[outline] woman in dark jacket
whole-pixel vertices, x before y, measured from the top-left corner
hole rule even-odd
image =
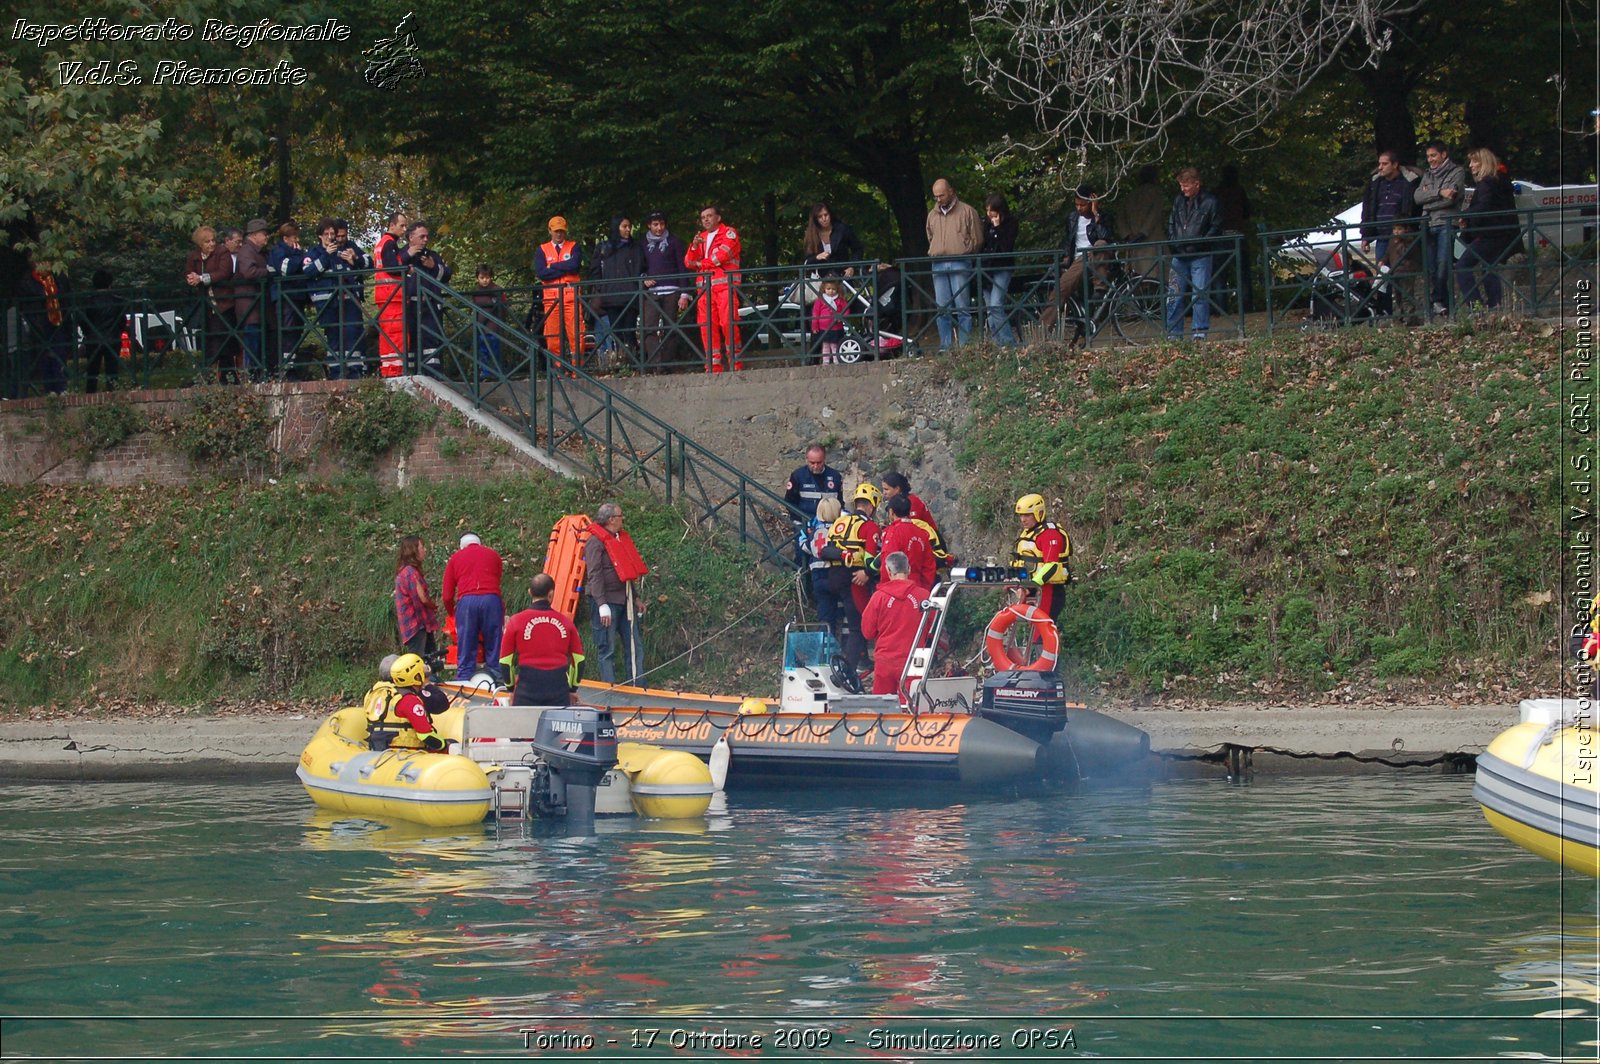
[[[1502,283],[1494,268],[1506,255],[1521,232],[1515,214],[1515,203],[1510,183],[1500,172],[1500,161],[1492,151],[1481,148],[1469,152],[1468,159],[1475,186],[1471,197],[1461,216],[1461,240],[1466,247],[1456,263],[1456,275],[1463,307],[1478,302],[1480,286],[1483,300],[1490,309],[1499,308],[1502,296]],[[1481,283],[1476,273],[1480,268],[1482,272]]]
[[[1013,344],[1016,339],[1009,322],[1006,300],[1013,271],[1013,258],[1010,253],[1015,250],[1019,224],[1010,212],[1005,197],[992,193],[985,200],[984,242],[982,251],[981,270],[986,283],[985,288],[988,327],[995,341],[1002,344]]]
[[[805,265],[822,267],[819,271],[825,276],[834,275],[854,276],[857,270],[853,265],[841,269],[831,264],[859,262],[865,258],[864,247],[850,226],[838,220],[827,203],[818,203],[812,207],[804,239]]]
[[[606,354],[619,343],[626,347],[630,357],[637,353],[639,341],[638,328],[646,267],[644,242],[633,237],[633,224],[629,215],[612,215],[609,238],[597,248],[593,276],[603,282],[594,287],[599,299],[599,312],[596,316],[596,349],[601,354]]]

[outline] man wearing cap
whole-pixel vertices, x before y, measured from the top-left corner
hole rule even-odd
[[[476,670],[480,647],[486,672],[499,684],[504,685],[505,674],[499,662],[505,616],[501,588],[503,562],[498,552],[483,546],[478,535],[467,533],[461,537],[459,549],[449,559],[444,570],[441,595],[443,607],[454,616],[457,636],[457,680],[468,682]]]
[[[550,240],[539,246],[535,253],[535,274],[543,286],[544,344],[549,351],[575,363],[581,361],[583,346],[583,332],[578,311],[577,284],[581,278],[582,254],[577,242],[568,240],[567,220],[561,216],[552,216],[548,223]]]
[[[255,218],[247,222],[244,241],[237,252],[234,276],[234,316],[240,327],[247,369],[252,380],[258,382],[264,378],[266,367],[263,357],[263,310],[267,294],[264,282],[270,274],[264,249],[270,241],[271,227],[265,219]]]
[[[737,325],[738,307],[737,283],[742,249],[739,235],[733,227],[723,224],[720,208],[713,204],[703,208],[699,216],[703,231],[696,236],[685,255],[685,268],[701,273],[698,300],[698,312],[707,372],[720,373],[728,369],[741,370],[739,333]],[[689,297],[686,293],[680,300],[680,307],[686,307]]]

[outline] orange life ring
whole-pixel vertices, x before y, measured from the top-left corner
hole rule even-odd
[[[985,648],[996,670],[1053,671],[1058,658],[1059,634],[1048,613],[1031,604],[1011,604],[999,611],[990,622],[985,637]],[[1012,659],[1004,644],[1004,634],[1020,620],[1025,620],[1035,627],[1042,646],[1041,654],[1036,660],[1021,665]]]

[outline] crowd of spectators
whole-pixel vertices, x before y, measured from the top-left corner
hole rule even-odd
[[[180,277],[196,298],[186,327],[199,335],[212,380],[232,382],[306,373],[304,345],[314,326],[323,344],[315,357],[330,378],[401,374],[407,364],[438,369],[447,342],[441,291],[454,269],[431,244],[431,226],[394,210],[371,254],[357,245],[344,219],[324,217],[306,245],[296,224],[252,219],[241,228],[200,226]],[[709,372],[742,368],[740,237],[715,205],[706,206],[688,243],[673,233],[663,212],[650,212],[642,233],[627,212],[612,216],[606,237],[586,250],[560,215],[548,220],[549,238],[532,252],[538,288],[521,323],[559,357],[593,367],[616,355],[649,371],[699,363]],[[1504,165],[1486,148],[1468,153],[1469,174],[1438,140],[1426,145],[1426,168],[1407,167],[1394,151],[1381,151],[1362,204],[1361,247],[1393,282],[1396,305],[1411,321],[1461,305],[1499,306],[1503,289],[1496,268],[1518,244],[1516,228],[1493,215],[1515,208]],[[1165,335],[1200,340],[1208,334],[1218,256],[1244,238],[1252,209],[1235,167],[1226,166],[1211,190],[1192,166],[1177,171],[1174,189],[1160,186],[1155,167],[1145,167],[1119,202],[1120,227],[1091,185],[1077,187],[1053,271],[1053,295],[1033,308],[1048,330],[1062,315],[1083,322],[1082,300],[1108,284],[1106,244],[1125,242],[1117,266],[1165,280]],[[1016,343],[1018,223],[1003,195],[986,195],[981,213],[962,199],[949,177],[933,180],[926,223],[928,295],[940,346],[969,342],[979,315],[993,343]],[[127,308],[118,303],[109,273],[97,271],[91,296],[74,300],[66,277],[28,264],[22,312],[29,366],[13,378],[50,393],[66,390],[68,362],[82,355],[85,391],[118,381]],[[852,322],[868,314],[875,284],[889,264],[871,263],[858,233],[822,201],[808,211],[800,260],[810,280],[795,287],[809,355],[832,363]],[[502,337],[513,309],[490,264],[481,264],[465,292],[476,313],[471,342],[480,375],[503,374]],[[1241,312],[1250,310],[1250,283],[1237,292]]]

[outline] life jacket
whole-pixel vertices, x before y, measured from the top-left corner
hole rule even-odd
[[[390,681],[377,681],[363,699],[363,707],[369,726],[369,742],[378,737],[378,742],[372,745],[374,749],[404,748],[419,749],[423,746],[422,740],[407,721],[395,712],[402,695],[406,693]]]
[[[862,567],[871,557],[864,529],[868,522],[861,514],[843,514],[834,522],[827,535],[826,545],[839,549],[843,553],[841,558],[829,561],[830,566]]]
[[[955,556],[948,551],[936,526],[929,522],[913,518],[908,519],[918,526],[927,534],[937,567],[948,568],[955,560]]]
[[[1030,572],[1034,572],[1042,563],[1052,566],[1044,579],[1034,582],[1046,584],[1067,584],[1071,579],[1070,569],[1066,562],[1071,552],[1070,538],[1052,522],[1047,521],[1037,523],[1031,528],[1020,531],[1014,554],[1014,560]],[[1063,544],[1059,560],[1051,563],[1043,563],[1043,554],[1036,541],[1040,534],[1046,531],[1056,531],[1061,537]]]
[[[376,266],[375,283],[379,285],[397,285],[402,282],[405,270],[404,265],[398,261],[398,250],[400,246],[396,237],[386,232],[379,240],[374,250],[373,258]],[[396,248],[396,264],[392,267],[385,264],[385,251],[390,248]]]
[[[558,250],[554,241],[547,241],[540,247],[544,253],[546,263],[552,265],[566,257],[571,245],[570,241],[562,245],[562,248]],[[546,281],[547,284],[565,284],[578,283],[581,279],[581,275],[576,272],[559,276],[552,281]]]

